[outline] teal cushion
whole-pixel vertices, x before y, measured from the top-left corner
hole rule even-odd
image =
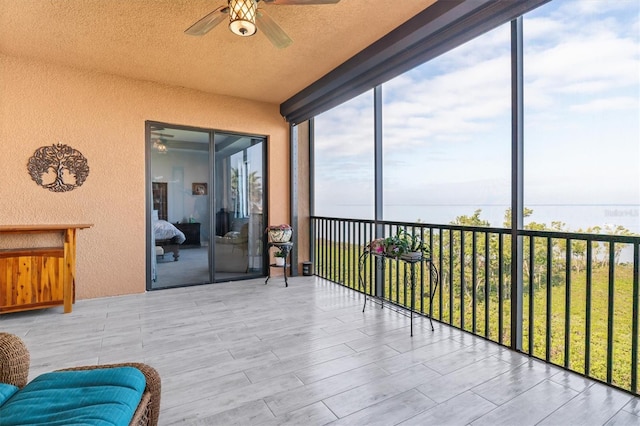
[[[138,369],[131,367],[118,367],[101,369],[54,372],[41,375],[7,400],[0,408],[0,422],[1,426],[20,425],[46,425],[50,426],[83,425],[99,426],[128,425],[140,401],[146,385],[145,377]]]
[[[16,386],[10,384],[0,383],[0,406],[4,404],[4,402],[10,398],[13,394],[19,390],[20,389]]]

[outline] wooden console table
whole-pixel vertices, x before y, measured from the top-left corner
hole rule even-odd
[[[63,244],[53,247],[10,248],[0,249],[0,314],[4,313],[46,308],[53,306],[64,305],[64,313],[71,312],[75,297],[76,234],[78,229],[90,228],[92,224],[56,224],[52,225],[0,225],[0,236],[4,234],[22,235],[35,234],[61,234],[63,238]]]

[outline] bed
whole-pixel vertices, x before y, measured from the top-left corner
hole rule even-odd
[[[165,253],[172,252],[173,254],[174,261],[178,261],[179,257],[179,247],[186,239],[185,234],[169,222],[164,220],[156,220],[154,223],[154,228],[155,246],[162,248],[161,255],[163,258]],[[160,253],[160,251],[156,249],[156,253]]]

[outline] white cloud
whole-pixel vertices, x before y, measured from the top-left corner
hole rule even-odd
[[[430,64],[383,85],[385,144],[408,146],[426,142],[424,141],[452,142],[470,140],[473,136],[484,132],[493,127],[493,120],[508,113],[510,107],[509,82],[509,59],[507,55],[502,55],[493,59],[462,67],[452,72],[425,78],[425,74],[429,72]],[[386,101],[388,93],[390,100]]]
[[[524,37],[525,41],[530,43],[541,42],[548,42],[550,34],[559,34],[564,31],[565,26],[560,22],[549,17],[536,17],[538,18],[526,19],[525,24],[523,27]]]
[[[570,15],[585,16],[591,20],[607,13],[623,12],[628,13],[629,11],[638,10],[638,5],[637,0],[586,0],[568,1],[564,0],[559,2],[560,6],[558,13]]]
[[[578,112],[596,112],[618,110],[632,110],[639,111],[640,99],[637,97],[612,97],[610,98],[601,98],[582,104],[577,104],[572,107],[572,110]]]
[[[593,36],[586,39],[570,39],[561,41],[553,47],[543,51],[525,52],[525,76],[528,88],[533,87],[553,93],[576,91],[573,89],[567,89],[567,85],[593,93],[605,91],[638,83],[638,77],[640,70],[640,44],[629,39],[611,38]]]

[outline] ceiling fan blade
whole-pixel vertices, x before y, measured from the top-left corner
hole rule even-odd
[[[223,21],[228,17],[227,10],[229,9],[225,6],[221,6],[201,19],[195,23],[185,31],[186,34],[196,36],[201,36],[207,33]]]
[[[281,27],[262,10],[258,10],[256,24],[259,30],[262,31],[275,47],[281,49],[287,47],[294,41],[283,31]]]
[[[341,0],[262,0],[268,3],[278,5],[303,5],[324,4],[334,4],[339,2]]]

